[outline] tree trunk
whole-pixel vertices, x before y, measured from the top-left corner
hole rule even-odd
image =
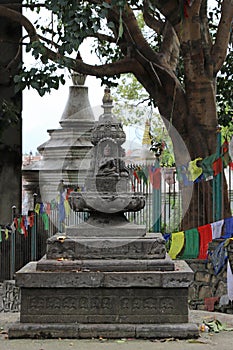
[[[1,102],[4,100],[11,103],[18,108],[18,122],[5,128],[1,127],[0,134],[0,191],[1,195],[0,200],[0,224],[6,224],[11,223],[12,217],[12,206],[16,206],[18,211],[21,212],[21,174],[22,152],[22,134],[21,111],[21,93],[15,94],[13,78],[17,72],[21,57],[21,53],[18,57],[18,61],[14,62],[12,61],[18,53],[19,45],[19,41],[21,37],[21,26],[4,18],[0,18],[0,86],[0,96]],[[13,2],[21,4],[21,0],[16,1],[0,1],[0,4]],[[0,114],[5,117],[1,108]]]

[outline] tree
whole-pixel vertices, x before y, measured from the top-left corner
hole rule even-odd
[[[116,78],[125,73],[132,73],[149,94],[151,100],[158,106],[160,114],[166,119],[168,126],[172,124],[184,141],[192,159],[199,157],[204,158],[216,152],[216,135],[217,117],[216,94],[216,78],[222,67],[227,56],[232,24],[233,10],[233,0],[217,0],[215,9],[208,13],[208,0],[144,0],[139,1],[131,0],[94,0],[90,1],[64,0],[47,0],[41,4],[36,0],[28,0],[26,5],[39,11],[41,6],[52,13],[50,23],[39,25],[39,21],[34,25],[18,11],[7,6],[0,6],[0,16],[16,21],[26,29],[28,41],[27,51],[31,50],[36,58],[41,60],[45,66],[39,74],[35,68],[27,72],[24,68],[20,78],[15,77],[21,88],[32,85],[42,94],[51,87],[58,87],[59,79],[55,74],[55,68],[54,63],[66,67],[82,74],[87,74],[102,78],[103,82],[109,84],[114,83]],[[83,61],[78,53],[81,43],[88,37],[96,38],[98,47],[92,49],[99,54],[101,61],[98,65],[91,65]],[[211,222],[213,218],[208,205],[203,204],[203,208],[197,211],[197,193],[194,185],[192,200],[192,224],[196,225],[202,214],[204,222]],[[185,160],[183,150],[171,133],[176,160],[176,165],[182,165]],[[137,16],[140,12],[148,28],[149,35],[146,37]],[[224,202],[224,216],[230,215],[228,200]],[[212,191],[207,181],[203,187],[203,193]],[[214,15],[220,18],[216,25],[211,25]],[[187,228],[189,224],[184,217],[183,228]],[[183,68],[183,79],[179,73],[179,67]],[[229,111],[228,105],[224,110]]]
[[[22,35],[22,28],[17,22],[13,22],[9,19],[0,17],[0,105],[0,191],[1,195],[0,202],[0,225],[10,223],[12,219],[12,214],[11,210],[12,206],[16,206],[19,211],[21,210],[21,188],[22,140],[21,105],[21,92],[15,93],[14,75],[18,74],[19,70],[18,66],[21,61],[21,47],[18,45]],[[16,0],[14,5],[18,4],[18,9],[21,10],[21,0]],[[0,1],[1,7],[4,2],[9,4],[9,1]]]

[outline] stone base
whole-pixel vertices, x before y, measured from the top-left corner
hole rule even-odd
[[[188,324],[188,288],[193,279],[193,272],[184,261],[172,261],[166,253],[165,242],[161,234],[156,233],[133,239],[109,237],[103,238],[89,237],[91,238],[64,237],[54,236],[47,241],[47,256],[38,262],[30,262],[16,273],[16,283],[21,289],[21,302],[20,323],[12,326],[9,331],[9,338],[29,337],[54,338],[78,338],[103,337],[111,338],[126,337],[146,338],[169,337],[186,338],[198,336],[197,326]]]
[[[9,339],[20,338],[34,338],[38,339],[49,338],[49,339],[56,338],[86,338],[97,338],[101,337],[106,338],[144,338],[142,339],[151,338],[177,338],[181,339],[192,338],[196,338],[199,336],[198,325],[189,323],[173,324],[130,324],[79,324],[52,324],[16,323],[9,328],[8,335]]]
[[[105,237],[109,238],[113,237],[126,238],[130,238],[128,239],[143,237],[146,233],[146,225],[139,225],[131,223],[124,222],[117,226],[110,225],[106,227],[106,225],[99,226],[85,222],[75,226],[70,226],[66,228],[66,235],[70,237],[84,238],[95,237],[99,238],[100,237]]]
[[[47,240],[47,253],[46,255],[47,259],[60,259],[60,258],[73,260],[78,259],[120,259],[145,259],[165,259],[166,255],[165,241],[160,234],[149,235],[139,238],[110,238],[112,237],[104,238],[97,238],[90,234],[90,237],[79,238],[66,236],[62,236],[57,234]]]

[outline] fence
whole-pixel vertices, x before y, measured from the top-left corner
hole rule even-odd
[[[171,233],[179,230],[182,215],[181,208],[180,184],[175,168],[151,168],[135,165],[130,167],[131,181],[131,191],[140,192],[145,195],[146,203],[144,209],[139,212],[127,213],[128,221],[146,225],[148,231],[155,232]],[[56,207],[49,211],[49,218],[48,225],[46,225],[42,215],[38,212],[33,211],[34,217],[34,223],[32,227],[28,224],[26,234],[22,230],[10,231],[9,225],[7,229],[2,226],[0,238],[0,281],[11,279],[14,277],[14,273],[30,261],[35,261],[41,258],[46,252],[46,240],[58,231],[62,232],[64,228],[63,226],[76,225],[87,219],[87,213],[75,213],[71,211],[66,217],[65,221],[62,225],[59,221],[59,208]],[[232,177],[232,169],[229,165],[225,170],[227,178],[229,196],[231,203],[233,207]],[[201,182],[197,186],[201,188]],[[203,198],[204,202],[208,198]],[[200,221],[199,225],[204,224]]]

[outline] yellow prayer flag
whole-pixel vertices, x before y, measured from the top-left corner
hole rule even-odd
[[[7,228],[5,228],[5,240],[8,240],[9,234],[9,232]]]
[[[172,238],[171,245],[169,252],[170,253],[168,253],[171,258],[171,259],[175,259],[177,256],[181,251],[184,246],[184,231],[179,231],[181,232],[172,233],[171,238]]]
[[[68,201],[67,198],[64,202],[64,205],[66,216],[69,216],[70,214],[70,206]]]
[[[194,181],[203,173],[203,169],[202,168],[197,166],[197,162],[203,159],[199,157],[194,160],[189,162],[188,171],[189,169],[190,176],[192,181]]]
[[[35,207],[35,211],[38,215],[40,212],[40,204],[38,203],[36,203]]]

